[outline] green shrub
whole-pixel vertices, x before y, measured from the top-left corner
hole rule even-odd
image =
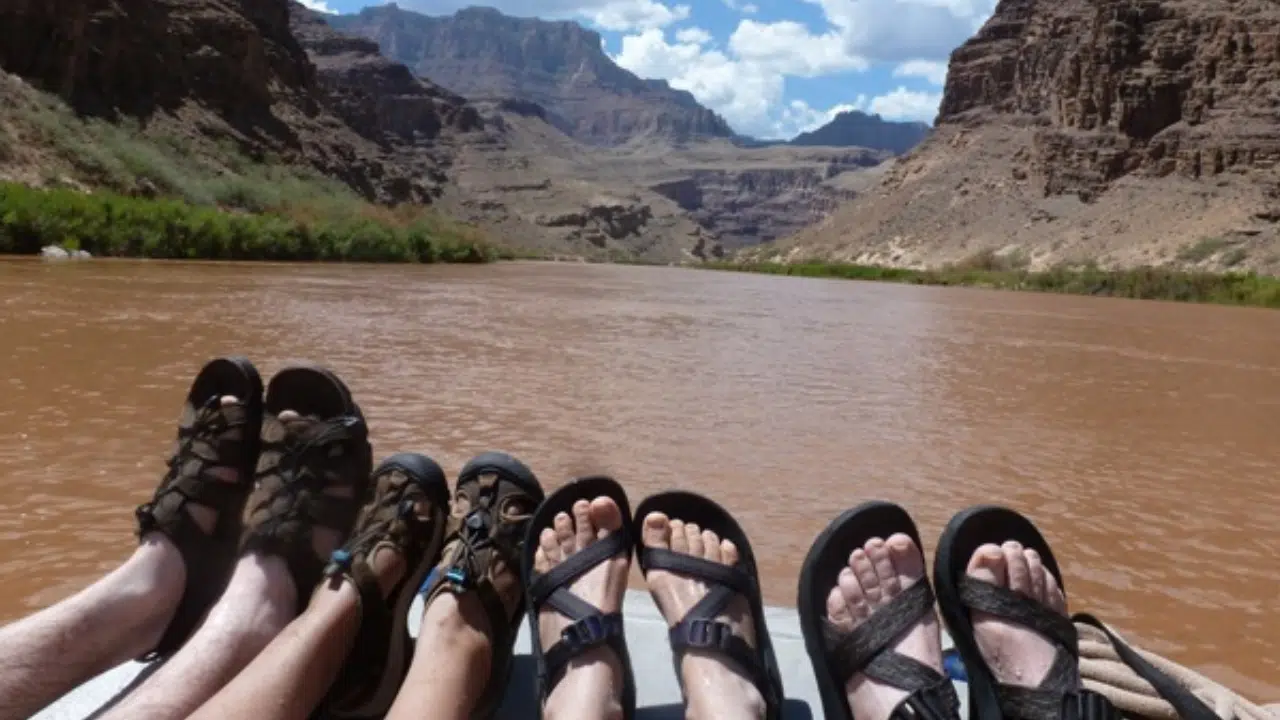
[[[1244,273],[1218,274],[1149,267],[1110,271],[1095,267],[1075,268],[1060,267],[1044,271],[974,269],[968,264],[933,270],[917,270],[838,263],[816,262],[789,264],[716,262],[697,266],[710,269],[745,271],[772,274],[895,282],[925,285],[986,287],[991,288],[1146,299],[1256,306],[1280,308],[1280,278]]]
[[[37,189],[14,183],[0,183],[0,253],[36,254],[47,244],[82,250],[101,256],[244,260],[317,260],[370,262],[486,262],[495,255],[474,233],[440,221],[401,225],[356,215],[336,220],[303,221],[283,215],[234,213],[177,199],[143,199],[102,192],[86,194],[67,189]]]

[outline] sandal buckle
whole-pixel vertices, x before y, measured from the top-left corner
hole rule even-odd
[[[561,638],[572,650],[577,651],[603,644],[612,636],[621,632],[621,617],[615,614],[611,615],[592,614],[576,621],[562,630]]]
[[[445,580],[451,583],[461,589],[466,589],[470,587],[469,576],[465,568],[455,566],[450,568],[446,571]]]
[[[699,618],[688,621],[684,634],[687,646],[696,649],[713,649],[726,650],[733,635],[731,627],[721,622],[712,619]]]
[[[324,571],[325,577],[332,577],[336,575],[350,572],[353,558],[351,552],[343,548],[339,548],[331,553],[329,561]]]

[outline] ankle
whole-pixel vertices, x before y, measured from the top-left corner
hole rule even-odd
[[[421,623],[420,638],[428,638],[470,655],[480,651],[487,657],[490,652],[491,642],[484,613],[473,593],[460,595],[449,592],[442,592],[430,602],[424,612]],[[450,649],[451,655],[456,650]]]
[[[622,666],[615,653],[608,648],[600,647],[586,652],[571,661],[564,675],[548,697],[544,707],[544,717],[550,720],[573,720],[585,716],[616,720],[623,717],[620,695],[623,687]]]
[[[716,654],[705,654],[699,651],[690,651],[684,657],[681,667],[681,676],[687,699],[686,717],[690,720],[740,720],[744,718],[764,718],[767,710],[764,700],[759,691],[748,678],[723,656]]]

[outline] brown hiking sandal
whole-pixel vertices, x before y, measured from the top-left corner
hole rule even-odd
[[[443,592],[463,593],[475,591],[488,617],[492,648],[491,674],[480,704],[471,716],[477,720],[492,718],[501,705],[510,675],[515,640],[525,613],[524,582],[520,575],[520,564],[527,526],[534,512],[544,499],[544,492],[532,471],[517,459],[503,453],[491,452],[479,455],[466,464],[459,476],[453,499],[448,538],[441,562],[426,579],[420,591],[424,598],[424,609]],[[511,613],[505,609],[500,588],[509,589],[514,583],[521,592]]]
[[[316,366],[299,365],[283,369],[270,380],[266,391],[260,453],[253,490],[245,509],[241,552],[280,556],[286,561],[295,585],[299,614],[322,576],[330,552],[315,547],[313,530],[318,526],[338,533],[340,545],[349,535],[369,485],[372,461],[365,420],[346,385],[330,371]],[[285,410],[297,413],[296,418],[280,419]]]
[[[263,411],[262,382],[256,369],[246,358],[225,356],[206,363],[192,383],[181,415],[175,448],[168,462],[168,470],[150,501],[135,509],[140,540],[153,531],[165,534],[181,552],[186,572],[186,583],[178,608],[157,645],[138,660],[146,662],[171,654],[186,641],[225,587],[236,559],[242,510],[251,489]],[[208,534],[191,516],[187,507],[192,504],[216,511],[215,527]],[[209,472],[216,469],[235,470],[234,482]],[[240,402],[224,407],[220,401],[223,396],[235,396]]]
[[[350,718],[382,718],[389,709],[407,672],[412,648],[407,626],[409,608],[425,575],[438,562],[445,535],[449,501],[448,484],[443,470],[432,460],[417,453],[400,453],[387,458],[373,471],[373,494],[361,511],[352,536],[342,548],[334,551],[324,572],[329,586],[335,588],[345,581],[351,582],[360,594],[361,619],[358,637],[325,701],[325,717]],[[379,549],[391,547],[399,552],[405,564],[405,574],[385,598],[377,579],[368,562]]]

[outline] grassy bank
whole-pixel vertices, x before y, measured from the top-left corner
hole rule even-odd
[[[835,263],[814,262],[793,264],[720,262],[699,265],[709,269],[751,272],[817,278],[836,278],[940,286],[965,286],[1027,291],[1280,308],[1280,278],[1243,274],[1219,274],[1188,272],[1159,268],[1145,268],[1112,271],[1095,268],[1061,268],[1038,272],[1014,269],[994,269],[957,266],[932,270],[915,270]]]
[[[304,261],[428,262],[485,262],[498,255],[474,231],[420,212],[398,218],[393,211],[363,205],[368,212],[314,214],[230,211],[181,199],[130,197],[109,192],[84,193],[69,189],[37,189],[14,183],[0,183],[0,254],[36,254],[46,245],[85,250],[95,255],[151,258]]]

